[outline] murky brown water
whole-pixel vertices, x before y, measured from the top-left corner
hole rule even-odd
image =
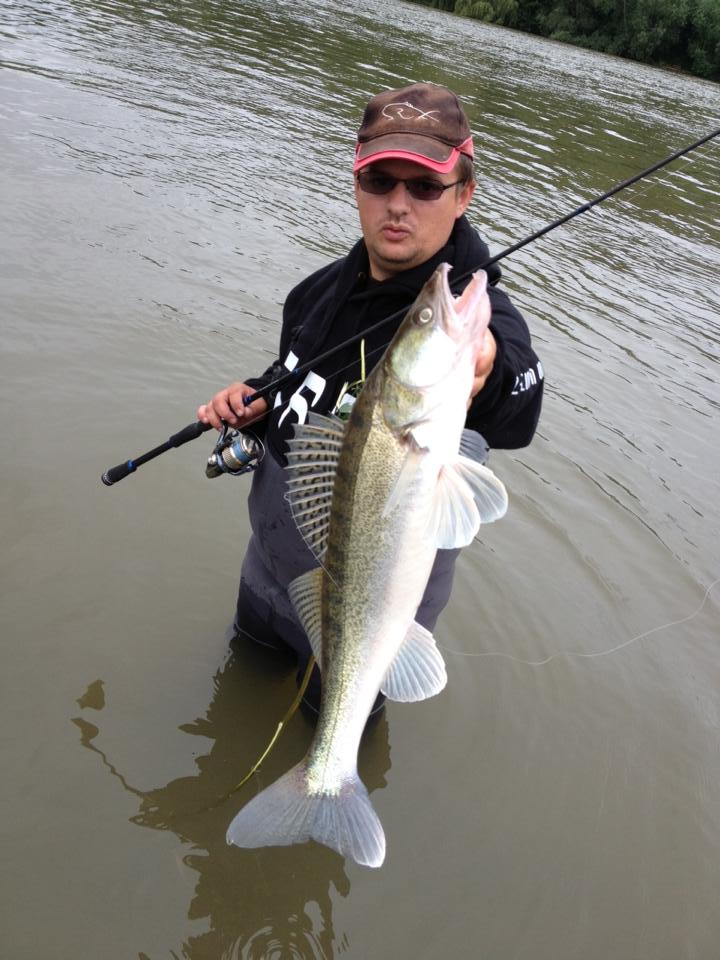
[[[495,251],[718,125],[718,86],[560,46],[400,2],[242,2],[0,1],[0,206],[2,466],[2,729],[0,955],[15,958],[429,958],[471,956],[501,960],[715,960],[720,942],[720,630],[720,559],[718,419],[720,147],[712,146],[505,261],[506,285],[528,316],[549,380],[543,421],[532,448],[492,457],[512,496],[509,515],[463,555],[452,601],[437,632],[451,675],[444,695],[416,706],[393,705],[362,747],[362,771],[388,835],[388,859],[380,872],[363,869],[316,845],[245,852],[225,847],[224,829],[241,802],[303,754],[312,731],[296,718],[253,786],[218,807],[263,747],[295,693],[292,668],[252,651],[229,657],[225,637],[245,541],[247,479],[204,479],[207,438],[164,456],[109,491],[98,480],[103,469],[154,446],[194,418],[195,406],[231,378],[261,369],[276,349],[281,301],[294,282],[347,248],[357,235],[349,172],[354,130],[368,95],[418,78],[447,83],[464,99],[481,147],[480,189],[472,213]]]

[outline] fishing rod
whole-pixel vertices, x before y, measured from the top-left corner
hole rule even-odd
[[[720,135],[718,128],[631,177],[618,183],[610,189],[484,261],[476,267],[454,278],[451,282],[451,288],[462,283],[478,270],[487,268],[610,198],[616,194],[696,149]],[[313,367],[372,334],[386,325],[401,318],[406,312],[406,307],[385,317],[366,329],[280,376],[244,399],[245,407],[276,392],[288,382],[295,380]],[[103,484],[110,486],[132,473],[140,466],[167,451],[182,445],[212,429],[212,425],[196,421],[170,437],[166,442],[138,457],[108,469],[101,477]],[[242,448],[235,442],[228,448],[228,431],[226,427],[208,464],[207,476],[216,476],[223,472],[239,474],[248,470],[253,459],[263,454],[262,449],[254,449],[248,438],[242,437]],[[227,465],[223,462],[226,449],[232,449],[235,455]]]

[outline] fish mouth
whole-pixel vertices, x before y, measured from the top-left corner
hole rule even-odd
[[[476,312],[482,300],[486,293],[487,285],[487,274],[482,270],[478,270],[473,273],[470,283],[466,286],[459,297],[455,299],[454,305],[456,314],[465,317]]]
[[[457,299],[452,295],[448,280],[451,264],[441,263],[427,282],[397,333],[397,338],[389,349],[385,364],[394,382],[412,391],[428,391],[465,366],[474,343],[482,334],[490,316],[490,307],[486,292],[486,275],[482,270],[475,273],[463,292]]]
[[[463,339],[463,335],[473,336],[475,324],[471,321],[480,313],[482,300],[486,296],[487,276],[483,270],[478,270],[473,273],[470,281],[459,296],[452,295],[448,279],[448,275],[452,268],[450,264],[443,263],[437,269],[431,280],[431,297],[439,302],[440,308],[436,314],[445,333],[455,340]]]

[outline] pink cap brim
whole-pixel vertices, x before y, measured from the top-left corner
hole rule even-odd
[[[357,157],[363,145],[358,143],[356,147],[356,157],[353,167],[353,174],[367,166],[384,159],[388,160],[393,159],[411,161],[438,173],[447,173],[453,170],[460,155],[464,154],[473,159],[474,155],[473,140],[469,138],[457,148],[452,148],[449,157],[445,161],[434,160],[422,154],[408,150],[392,149],[378,151],[362,158]]]

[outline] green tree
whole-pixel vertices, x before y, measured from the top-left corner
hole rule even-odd
[[[518,15],[518,0],[456,0],[455,12],[459,14],[488,22],[501,24],[507,26],[513,26],[517,23]]]
[[[678,66],[710,79],[720,79],[720,0],[522,0],[416,0],[469,17],[513,27],[529,32],[650,63]]]
[[[716,0],[695,0],[691,16],[692,28],[687,51],[688,60],[687,67],[699,76],[720,78],[720,3]]]

